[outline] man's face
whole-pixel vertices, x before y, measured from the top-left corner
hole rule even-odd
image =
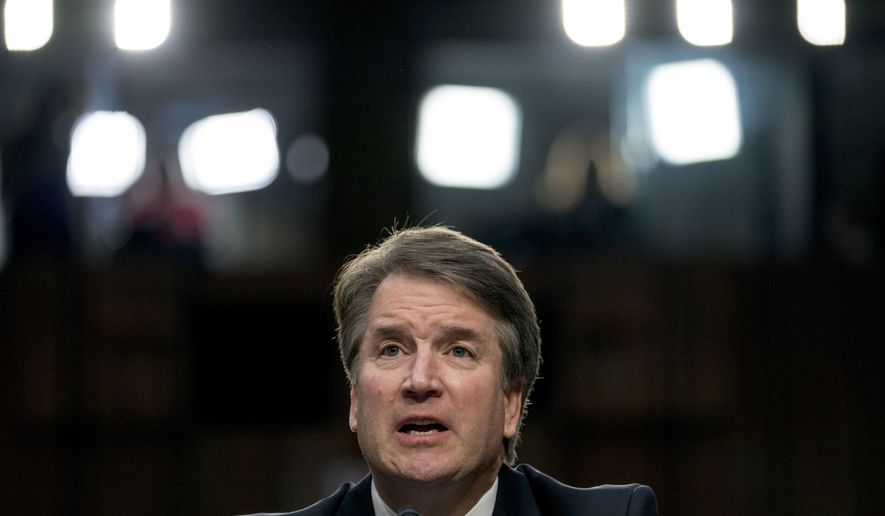
[[[516,432],[521,406],[521,385],[517,382],[506,392],[501,383],[502,356],[493,318],[474,301],[452,287],[415,276],[392,274],[379,285],[369,307],[367,330],[360,345],[357,380],[351,391],[350,426],[358,435],[359,444],[375,477],[383,481],[441,482],[493,478],[503,459],[502,438],[512,438]]]

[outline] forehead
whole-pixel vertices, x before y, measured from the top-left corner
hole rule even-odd
[[[377,287],[368,309],[369,326],[380,320],[398,316],[405,317],[411,316],[431,319],[457,315],[475,323],[494,324],[494,318],[484,306],[476,301],[475,297],[458,287],[425,277],[400,273],[394,273],[387,276]]]

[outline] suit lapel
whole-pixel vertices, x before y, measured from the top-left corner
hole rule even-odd
[[[526,478],[506,465],[502,465],[498,478],[499,482],[495,506],[493,512],[493,516],[540,516],[541,512],[536,502],[529,484]]]
[[[335,514],[339,516],[364,516],[373,514],[373,506],[371,496],[371,475],[367,475],[347,492]]]

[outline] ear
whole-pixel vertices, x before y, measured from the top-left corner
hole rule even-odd
[[[523,396],[522,391],[523,381],[520,379],[513,381],[508,389],[504,391],[505,398],[503,438],[512,439],[517,433],[522,407]]]
[[[350,394],[349,424],[349,425],[352,432],[357,432],[358,428],[357,420],[358,421],[357,415],[358,413],[358,398],[356,394],[356,387],[351,385]]]

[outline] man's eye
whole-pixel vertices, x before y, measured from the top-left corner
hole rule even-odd
[[[459,358],[466,358],[470,356],[470,352],[465,347],[461,346],[457,346],[452,348],[451,352],[452,356]]]
[[[396,356],[400,353],[400,348],[395,345],[388,345],[383,348],[382,353],[385,356],[391,357]]]

